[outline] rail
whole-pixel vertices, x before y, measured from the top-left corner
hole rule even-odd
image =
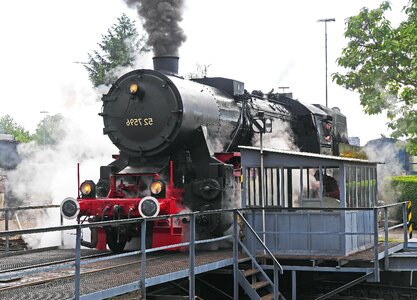
[[[315,211],[319,212],[368,211],[373,213],[373,221],[372,230],[361,232],[338,231],[331,229],[327,231],[297,231],[293,229],[286,231],[272,232],[256,231],[257,235],[261,236],[264,234],[278,234],[282,233],[296,235],[310,235],[314,234],[321,235],[328,235],[357,236],[361,235],[366,236],[373,236],[373,260],[374,280],[379,283],[380,279],[380,269],[379,262],[383,257],[384,261],[384,268],[389,269],[390,242],[390,234],[394,229],[403,228],[403,244],[400,246],[405,249],[408,248],[409,237],[408,234],[408,228],[407,207],[408,201],[400,202],[376,207],[364,208],[321,208],[295,207],[291,208],[277,207],[256,207],[239,209],[239,211],[248,211],[252,212],[253,219],[252,224],[256,223],[255,222],[254,212],[258,211],[281,212],[308,212]],[[390,226],[388,221],[389,214],[389,210],[395,210],[400,208],[402,221],[396,225]],[[379,252],[380,233],[383,242],[382,253]],[[262,249],[265,245],[261,241],[258,241]],[[247,227],[252,231],[253,227]],[[383,222],[383,226],[378,225]],[[256,252],[256,249],[251,250]],[[396,250],[399,250],[397,246]]]
[[[5,221],[4,225],[5,231],[9,231],[9,223],[13,216],[14,215],[18,224],[20,230],[22,228],[17,212],[20,211],[32,210],[41,209],[60,208],[60,205],[38,205],[36,206],[32,206],[12,207],[8,207],[0,208],[0,214],[4,215],[4,221]],[[10,236],[7,235],[5,238],[5,252],[9,252],[10,248]],[[62,227],[63,223],[63,218],[61,214],[60,215],[60,224]],[[61,235],[61,246],[63,243],[63,238]]]
[[[402,228],[403,232],[404,248],[408,248],[409,237],[408,230],[408,225],[407,209],[409,201],[405,201],[397,203],[383,206],[376,208],[379,210],[383,210],[383,221],[384,227],[376,233],[376,236],[379,237],[379,233],[384,233],[384,268],[387,269],[389,268],[389,232],[393,230],[398,228]],[[397,208],[401,206],[401,211],[403,222],[393,226],[389,226],[389,211],[387,210]],[[377,255],[379,259],[379,254],[375,252],[375,258]],[[375,265],[375,270],[377,267]],[[375,214],[378,215],[378,213]]]
[[[402,227],[404,232],[404,247],[408,247],[407,220],[407,201],[394,204],[387,205],[371,208],[333,208],[329,209],[311,208],[253,208],[229,209],[160,216],[149,218],[139,218],[119,220],[103,221],[94,223],[90,223],[18,230],[11,230],[0,232],[0,237],[9,237],[15,235],[51,232],[52,231],[76,231],[75,261],[59,266],[50,266],[37,268],[36,270],[26,270],[9,274],[0,274],[0,278],[12,277],[37,272],[41,272],[70,266],[75,268],[75,280],[74,295],[75,299],[81,299],[80,288],[81,267],[83,264],[128,256],[141,255],[141,265],[140,280],[131,286],[132,290],[139,285],[142,298],[146,298],[146,257],[148,253],[179,247],[188,247],[189,262],[188,266],[189,278],[189,292],[190,299],[194,299],[195,283],[195,247],[199,244],[217,242],[227,240],[233,242],[233,251],[234,271],[236,273],[238,258],[238,247],[241,246],[244,252],[248,254],[253,253],[249,257],[256,255],[253,248],[250,252],[240,240],[238,228],[240,220],[244,224],[255,237],[257,241],[272,260],[274,265],[274,282],[277,277],[279,271],[282,275],[283,269],[272,253],[265,244],[259,237],[259,232],[256,232],[241,212],[261,210],[286,210],[290,211],[305,210],[337,211],[364,210],[373,211],[374,217],[374,231],[365,233],[374,235],[374,271],[375,281],[379,281],[379,262],[381,253],[379,253],[378,248],[379,234],[383,233],[384,239],[383,256],[386,269],[389,265],[389,231]],[[189,217],[190,225],[189,240],[178,244],[155,248],[146,249],[145,239],[141,239],[141,246],[140,250],[127,253],[118,254],[81,262],[81,247],[82,229],[95,227],[116,226],[134,223],[141,223],[141,236],[146,236],[146,232],[147,222],[151,222],[159,219],[180,218]],[[233,214],[233,234],[211,239],[197,240],[195,235],[196,217],[200,215],[208,215],[211,214]],[[388,210],[397,208],[402,207],[403,223],[389,227],[388,220]],[[15,208],[5,208],[0,210],[9,212],[15,210],[47,208],[55,208],[58,206],[33,206],[35,207]],[[378,223],[382,222],[381,217],[383,216],[383,229],[380,230]],[[238,287],[234,286],[235,294]]]
[[[237,209],[234,213],[234,252],[234,294],[238,296],[238,284],[237,280],[238,264],[238,250],[237,246],[240,245],[242,249],[248,256],[251,260],[253,265],[255,265],[260,272],[267,278],[269,278],[256,260],[256,253],[253,248],[252,251],[248,250],[247,248],[239,238],[237,229],[238,217],[249,230],[255,238],[261,244],[264,251],[271,259],[273,263],[273,279],[274,295],[275,299],[278,299],[279,291],[278,285],[279,281],[279,277],[278,272],[283,275],[283,268],[276,258],[262,240],[250,224],[240,212]]]
[[[75,253],[75,261],[53,266],[48,266],[40,267],[35,269],[19,271],[5,274],[0,274],[0,279],[8,279],[26,275],[55,270],[71,267],[75,268],[74,276],[75,276],[74,299],[81,299],[84,297],[80,294],[81,274],[81,266],[88,263],[109,260],[122,257],[141,255],[141,267],[139,285],[142,299],[146,299],[146,257],[148,253],[179,247],[188,247],[189,259],[188,269],[189,275],[189,299],[195,299],[195,261],[196,255],[195,251],[196,245],[207,243],[212,243],[227,240],[233,241],[233,235],[227,235],[220,237],[209,239],[196,240],[195,231],[196,221],[196,217],[200,215],[220,214],[227,213],[232,214],[234,210],[231,209],[227,210],[218,210],[159,216],[150,218],[136,218],[121,220],[104,221],[93,223],[80,224],[18,230],[12,230],[0,232],[0,237],[9,237],[15,235],[41,233],[57,231],[65,231],[76,230]],[[146,236],[146,232],[147,222],[151,222],[156,220],[174,218],[183,218],[188,216],[190,226],[189,241],[161,247],[146,249],[146,239],[141,239],[141,246],[139,251],[136,251],[81,261],[81,249],[82,229],[95,227],[114,226],[136,223],[141,223],[141,236]],[[135,282],[126,287],[128,291],[137,289],[138,283]]]

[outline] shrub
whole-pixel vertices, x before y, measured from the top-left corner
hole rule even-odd
[[[412,201],[412,221],[417,219],[417,176],[405,175],[403,176],[395,176],[391,178],[391,185],[394,190],[398,193],[399,197],[396,202],[408,201]],[[401,213],[400,215],[402,220]]]

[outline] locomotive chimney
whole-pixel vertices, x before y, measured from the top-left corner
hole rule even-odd
[[[157,56],[153,58],[153,62],[154,70],[165,73],[178,74],[178,65],[179,57],[175,56]]]

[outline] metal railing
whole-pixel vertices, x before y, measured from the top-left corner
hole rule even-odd
[[[238,270],[238,246],[240,246],[245,254],[251,259],[253,265],[263,274],[265,278],[269,278],[265,272],[256,260],[256,253],[254,247],[251,252],[239,238],[238,226],[238,217],[249,230],[258,242],[261,244],[265,254],[267,254],[273,263],[273,282],[271,282],[273,286],[274,294],[274,299],[278,299],[279,293],[279,277],[278,272],[283,275],[283,269],[281,265],[265,244],[264,242],[252,227],[239,210],[235,210],[234,213],[233,231],[234,233],[233,254],[234,260],[233,258],[234,266],[233,268],[234,272],[234,291],[235,299],[238,299],[238,278],[237,274]]]
[[[146,275],[146,256],[150,253],[180,247],[188,247],[189,263],[188,267],[189,277],[189,299],[195,299],[195,269],[196,245],[228,240],[233,242],[233,269],[235,277],[238,270],[239,245],[247,255],[253,259],[256,255],[255,249],[249,250],[239,238],[239,219],[253,235],[255,240],[260,244],[272,261],[274,266],[274,283],[278,282],[278,272],[282,274],[283,268],[259,236],[260,232],[256,232],[245,218],[242,212],[261,210],[281,210],[296,211],[304,208],[246,208],[242,209],[230,209],[179,214],[153,217],[106,221],[85,224],[69,225],[18,230],[6,230],[0,233],[0,237],[8,238],[15,235],[42,233],[56,231],[76,231],[75,254],[75,261],[57,266],[40,267],[35,270],[29,270],[11,273],[0,274],[0,278],[15,277],[24,274],[30,274],[68,267],[75,267],[75,278],[74,295],[75,299],[81,299],[80,288],[81,266],[85,264],[95,262],[128,256],[141,255],[141,275],[137,282],[131,284],[131,290],[135,290],[139,285],[142,298],[146,297],[147,280]],[[181,243],[156,248],[146,249],[146,240],[141,238],[141,246],[140,250],[81,262],[81,249],[82,229],[97,227],[118,226],[136,223],[141,223],[141,236],[146,236],[147,223],[157,220],[174,218],[189,218],[189,240]],[[389,264],[389,231],[399,228],[403,228],[404,234],[404,248],[408,246],[407,221],[407,201],[394,204],[371,208],[333,208],[329,209],[307,208],[311,210],[337,211],[344,210],[371,210],[374,214],[374,231],[363,234],[374,234],[374,271],[375,281],[379,281],[379,233],[383,233],[385,241],[383,250],[386,269]],[[233,214],[233,234],[211,239],[196,240],[196,220],[199,216],[210,214]],[[388,209],[402,208],[403,216],[403,223],[394,226],[388,227]],[[58,206],[35,206],[22,208],[5,208],[0,211],[13,211],[31,209],[54,208]],[[384,228],[380,230],[378,224],[381,210],[383,212]],[[238,295],[238,286],[234,281],[234,295]],[[278,284],[274,284],[274,291],[278,296]]]
[[[380,269],[379,262],[380,258],[379,247],[379,234],[383,232],[384,240],[383,252],[384,254],[384,269],[389,269],[389,232],[395,229],[399,228],[403,228],[403,247],[405,250],[408,246],[408,232],[407,207],[408,201],[401,202],[387,205],[385,205],[373,208],[374,212],[374,278],[375,282],[380,282]],[[388,212],[389,209],[397,209],[400,208],[402,212],[402,223],[389,227]],[[379,216],[381,216],[380,211],[383,211],[383,215],[384,217],[383,222],[384,224],[383,229],[379,230]]]
[[[83,297],[80,293],[81,266],[85,264],[101,261],[130,256],[140,255],[141,259],[140,264],[140,277],[138,281],[126,286],[126,292],[136,290],[139,285],[142,299],[146,299],[146,288],[147,284],[146,273],[146,260],[147,254],[172,248],[184,247],[188,247],[189,261],[188,268],[189,276],[189,299],[195,299],[195,268],[196,246],[201,244],[218,242],[226,240],[233,241],[233,235],[227,235],[215,238],[198,240],[196,238],[196,218],[201,215],[220,214],[233,214],[233,209],[227,210],[218,210],[159,216],[150,218],[136,218],[120,220],[104,221],[85,224],[69,225],[18,230],[12,230],[0,232],[0,237],[8,237],[16,235],[41,233],[59,231],[76,231],[75,252],[75,261],[54,266],[39,267],[35,269],[19,271],[11,273],[0,274],[0,279],[14,278],[19,276],[66,268],[71,267],[75,267],[74,299],[82,299]],[[141,243],[140,250],[98,258],[81,261],[81,251],[82,229],[97,227],[118,226],[136,223],[140,223],[141,229],[141,236],[146,237],[146,228],[148,222],[171,218],[189,218],[189,241],[160,247],[146,249],[146,238],[141,238]]]
[[[241,212],[250,211],[252,215],[252,226],[255,224],[255,211],[296,213],[297,212],[326,212],[330,213],[364,211],[372,212],[373,216],[373,224],[371,230],[366,230],[362,232],[339,231],[330,229],[327,231],[302,231],[298,230],[284,231],[255,231],[258,236],[265,234],[280,234],[303,235],[311,235],[315,234],[320,235],[358,236],[373,236],[373,261],[374,279],[377,283],[381,280],[379,274],[380,268],[379,263],[380,259],[384,258],[384,268],[388,269],[389,265],[390,245],[389,241],[391,232],[396,229],[402,228],[403,234],[402,248],[406,249],[408,246],[408,230],[407,205],[408,201],[398,203],[369,208],[315,208],[299,207],[291,208],[271,207],[261,208],[259,207],[240,209]],[[389,226],[388,210],[401,209],[401,220],[397,225]],[[379,252],[380,241],[380,237],[383,238],[383,245],[382,252]],[[256,249],[253,244],[252,253],[263,250]],[[258,244],[262,245],[261,249],[268,246],[259,241]],[[394,250],[400,250],[397,246]],[[256,240],[251,241],[254,245]],[[383,226],[378,225],[383,222]],[[252,227],[247,227],[252,231]],[[261,217],[261,212],[258,216]]]
[[[408,248],[409,239],[408,228],[408,219],[407,214],[408,200],[403,202],[395,203],[396,204],[384,205],[376,208],[378,211],[381,210],[383,211],[383,228],[377,231],[376,235],[379,239],[379,233],[383,233],[384,241],[384,268],[389,270],[389,237],[390,239],[389,232],[398,228],[403,228],[403,237],[404,249]],[[389,209],[393,210],[400,208],[403,221],[397,225],[389,226]],[[376,211],[375,215],[381,217],[382,215],[377,212]],[[379,258],[379,253],[375,253],[375,257],[378,255]],[[378,226],[375,227],[378,228]],[[377,268],[377,266],[374,267]]]
[[[36,206],[30,206],[14,207],[10,207],[0,208],[0,214],[4,216],[4,229],[5,231],[9,231],[9,229],[10,221],[13,220],[13,216],[18,224],[19,229],[22,229],[22,226],[18,216],[17,212],[22,211],[30,211],[42,209],[60,208],[60,205],[38,205]],[[9,252],[10,248],[10,236],[6,234],[5,241],[5,252]],[[60,215],[60,224],[62,227],[63,223],[63,218],[61,214]],[[61,246],[63,242],[63,239],[61,236]]]

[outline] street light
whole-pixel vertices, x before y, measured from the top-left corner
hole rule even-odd
[[[43,128],[43,144],[45,147],[46,141],[46,124],[44,121]],[[39,112],[42,114],[47,114],[50,112],[46,111],[43,110]]]
[[[326,107],[328,107],[328,97],[327,78],[327,40],[327,23],[330,22],[335,22],[335,18],[329,18],[325,19],[321,19],[316,22],[324,22],[325,26],[325,82],[326,100]]]

